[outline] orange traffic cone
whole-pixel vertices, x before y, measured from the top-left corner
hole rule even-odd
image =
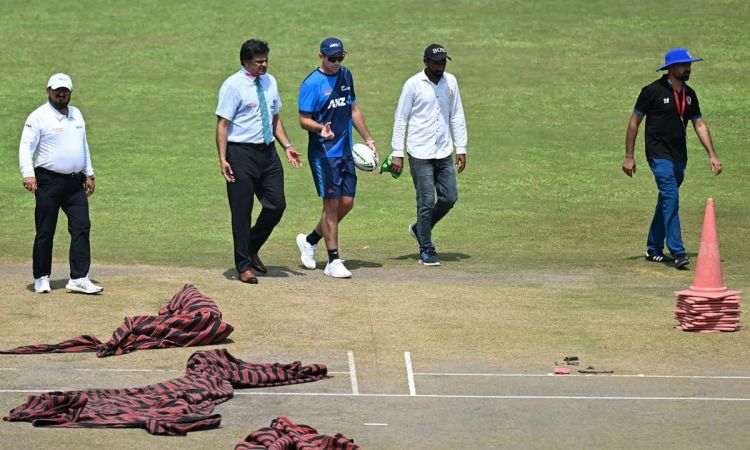
[[[688,290],[674,292],[679,297],[701,297],[709,299],[716,299],[736,295],[741,292],[728,290],[724,282],[719,249],[719,245],[714,212],[713,199],[709,198],[707,202],[699,250],[693,283]]]

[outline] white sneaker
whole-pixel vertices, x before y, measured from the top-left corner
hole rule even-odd
[[[350,278],[353,274],[343,265],[343,261],[340,259],[336,259],[327,264],[324,270],[324,274],[336,278]]]
[[[307,242],[305,234],[299,233],[296,238],[296,241],[301,254],[300,260],[304,266],[308,269],[316,269],[315,255],[318,249],[318,245],[312,245]]]
[[[87,276],[82,278],[76,279],[70,279],[66,286],[67,290],[75,292],[79,292],[87,294],[94,294],[102,292],[103,288],[95,284]]]
[[[36,279],[35,282],[35,292],[38,293],[47,293],[51,292],[51,290],[49,282],[49,276],[43,276],[41,277]]]

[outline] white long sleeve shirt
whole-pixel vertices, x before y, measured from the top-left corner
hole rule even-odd
[[[392,141],[393,157],[403,157],[405,148],[411,156],[420,159],[442,159],[452,154],[454,145],[457,154],[465,154],[467,145],[467,132],[464,114],[457,81],[453,75],[445,72],[437,84],[432,83],[422,70],[407,80],[404,85],[395,114]]]
[[[82,172],[88,177],[94,176],[86,135],[85,122],[82,115],[78,109],[69,105],[67,116],[61,113],[48,102],[39,107],[28,116],[23,130],[19,147],[19,164],[22,177],[35,177],[34,167],[39,167],[63,174]]]

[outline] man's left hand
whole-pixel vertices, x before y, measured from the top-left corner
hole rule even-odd
[[[457,154],[456,157],[456,164],[458,173],[460,173],[465,169],[466,163],[466,155],[464,154]]]
[[[95,189],[95,183],[94,179],[87,177],[86,176],[84,184],[85,190],[87,197],[90,196],[94,193]]]
[[[722,166],[720,160],[717,158],[710,158],[709,161],[711,169],[714,174],[718,176],[722,171]]]
[[[294,167],[298,168],[303,165],[300,158],[300,153],[292,146],[288,146],[285,150],[286,155],[289,163]]]
[[[376,148],[375,143],[373,140],[369,140],[364,143],[371,149],[375,157],[377,162],[380,162],[380,159],[379,154]]]

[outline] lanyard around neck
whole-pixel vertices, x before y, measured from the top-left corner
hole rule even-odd
[[[684,115],[686,107],[686,87],[683,82],[683,85],[681,90],[682,96],[682,101],[680,102],[679,94],[674,86],[672,86],[673,93],[676,105],[677,110],[681,120],[684,122]]]

